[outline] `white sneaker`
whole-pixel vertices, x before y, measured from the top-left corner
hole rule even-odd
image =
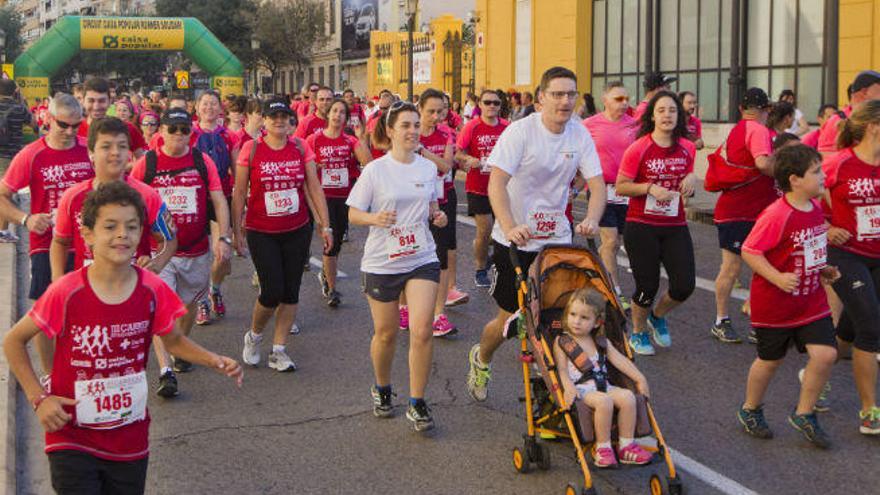
[[[296,365],[291,358],[287,355],[285,351],[274,351],[270,353],[268,360],[268,367],[281,372],[291,372],[297,369]]]
[[[259,345],[262,340],[262,336],[254,336],[249,329],[244,336],[244,345],[242,355],[243,362],[248,365],[257,366],[260,361],[260,354]]]
[[[290,330],[290,334],[295,335],[299,335],[301,331],[300,327],[296,324],[298,323],[294,323],[291,328]]]

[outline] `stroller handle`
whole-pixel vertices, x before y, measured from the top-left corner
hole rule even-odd
[[[515,270],[518,269],[522,272],[522,267],[519,258],[519,250],[515,243],[510,242],[510,246],[508,250],[511,262]]]

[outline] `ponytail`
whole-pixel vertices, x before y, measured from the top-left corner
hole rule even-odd
[[[380,110],[377,118],[378,120],[377,124],[373,129],[370,141],[373,146],[378,149],[386,150],[390,149],[391,143],[386,128],[386,122],[388,110]]]
[[[840,149],[850,148],[856,144],[861,140],[862,135],[857,136],[849,119],[842,119],[838,124],[837,148]]]
[[[868,126],[872,124],[876,125],[880,125],[880,100],[872,100],[865,103],[858,109],[853,112],[848,119],[843,119],[838,125],[838,130],[837,145],[838,149],[848,148],[854,146],[864,139]]]

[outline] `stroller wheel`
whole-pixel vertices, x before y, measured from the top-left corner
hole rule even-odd
[[[530,465],[529,460],[526,454],[521,448],[517,447],[513,449],[512,454],[513,465],[517,471],[523,474],[530,472]]]
[[[565,495],[597,495],[597,492],[595,488],[588,488],[590,489],[584,488],[579,489],[576,485],[572,484],[568,484],[565,491]]]
[[[551,467],[551,456],[549,446],[543,443],[537,443],[536,446],[537,459],[536,462],[540,470],[549,470]]]
[[[668,483],[657,474],[653,474],[650,478],[649,483],[650,491],[651,495],[669,495]]]

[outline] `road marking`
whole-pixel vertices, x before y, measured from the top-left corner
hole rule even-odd
[[[320,270],[323,268],[322,260],[321,260],[313,256],[309,259],[310,265]],[[337,270],[337,279],[345,279],[349,276],[344,272],[340,270]]]

